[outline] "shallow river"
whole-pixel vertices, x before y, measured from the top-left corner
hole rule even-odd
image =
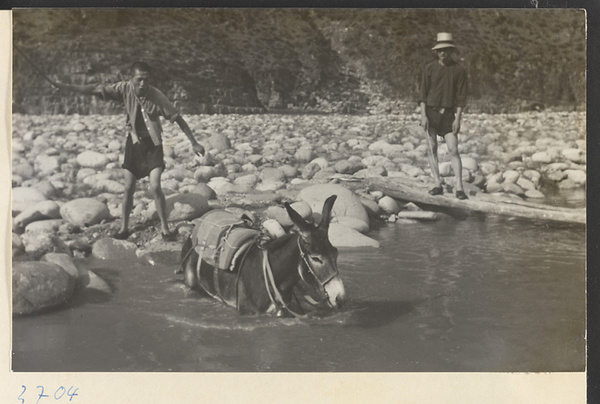
[[[71,307],[41,315],[16,319],[13,323],[13,371],[283,371],[455,371],[582,371],[584,367],[585,343],[585,233],[583,227],[529,222],[498,217],[471,216],[465,219],[447,217],[435,223],[385,224],[370,234],[381,242],[381,249],[341,250],[338,262],[349,300],[340,312],[322,318],[302,319],[282,319],[264,316],[242,318],[234,310],[196,294],[187,294],[179,276],[173,275],[173,266],[150,266],[135,262],[87,261],[87,265],[110,283],[115,293],[79,296]]]

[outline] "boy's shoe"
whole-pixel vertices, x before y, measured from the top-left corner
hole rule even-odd
[[[436,186],[428,191],[429,194],[432,195],[442,195],[443,193],[443,188],[440,186]]]
[[[459,200],[463,200],[468,199],[468,198],[464,191],[460,190],[458,191],[456,191],[456,196]]]

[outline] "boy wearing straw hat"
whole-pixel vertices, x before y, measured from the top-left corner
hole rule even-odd
[[[426,65],[422,72],[419,101],[421,112],[421,125],[427,132],[427,138],[429,149],[428,158],[435,186],[428,192],[432,195],[443,195],[442,183],[439,172],[437,149],[437,135],[445,139],[451,158],[451,164],[455,175],[456,197],[461,200],[468,199],[463,189],[462,178],[462,165],[458,149],[458,134],[460,130],[463,109],[466,105],[467,91],[467,73],[464,67],[453,60],[452,55],[455,49],[452,34],[443,32],[437,34],[437,43],[432,49],[437,53],[437,60]]]

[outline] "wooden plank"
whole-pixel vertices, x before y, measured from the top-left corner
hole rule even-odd
[[[479,193],[474,196],[470,195],[468,200],[459,200],[453,195],[448,194],[433,196],[427,192],[431,185],[406,178],[369,178],[365,181],[371,191],[380,191],[389,196],[401,200],[442,207],[468,210],[492,214],[504,215],[539,220],[545,220],[569,223],[586,224],[586,208],[580,209],[564,208],[532,203],[524,201],[515,201],[497,197],[483,193]]]

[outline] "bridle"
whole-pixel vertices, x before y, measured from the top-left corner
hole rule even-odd
[[[300,241],[300,237],[298,237],[297,242],[300,254],[307,268],[310,273],[317,281],[322,291],[326,294],[325,285],[331,281],[334,278],[340,274],[336,266],[335,271],[330,271],[322,276],[319,276],[312,266],[310,264],[306,256],[307,255],[301,246]],[[299,264],[298,271],[300,276],[303,281],[308,283],[302,274],[302,270]]]
[[[266,289],[270,299],[277,309],[284,309],[296,317],[300,317],[304,318],[309,316],[303,314],[297,313],[290,309],[286,303],[277,287],[269,260],[267,249],[263,249],[263,264],[262,266]],[[316,279],[321,293],[326,296],[321,302],[317,302],[309,296],[305,296],[306,300],[313,305],[320,305],[323,301],[328,300],[328,295],[325,289],[326,284],[340,274],[336,266],[335,271],[330,271],[322,276],[311,266],[300,243],[300,237],[298,236],[297,241],[300,254],[307,269],[312,276]],[[300,278],[306,283],[309,284],[306,280],[302,272],[302,262],[297,267]]]

